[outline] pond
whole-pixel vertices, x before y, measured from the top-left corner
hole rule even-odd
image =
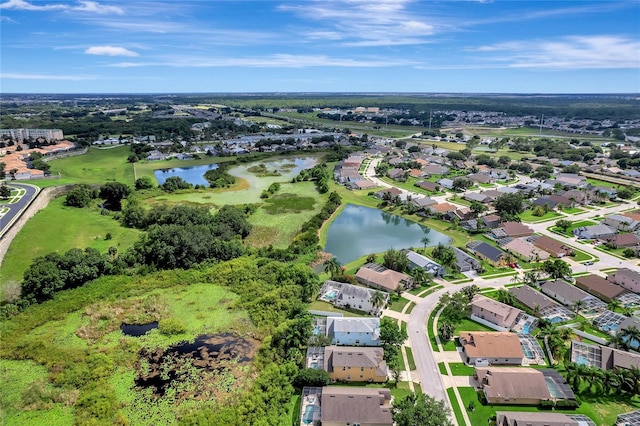
[[[152,323],[140,324],[121,324],[120,328],[123,334],[130,336],[137,337],[142,336],[148,332],[153,329],[158,328],[158,322],[150,322]]]
[[[219,165],[214,163],[200,166],[182,167],[154,170],[154,175],[160,186],[165,182],[168,177],[177,176],[190,183],[193,185],[204,185],[208,187],[209,185],[208,181],[204,178],[204,175],[208,170],[217,169]]]
[[[441,233],[396,215],[389,214],[381,210],[359,206],[349,204],[332,223],[329,228],[327,236],[327,242],[324,250],[334,255],[341,264],[349,263],[364,255],[383,252],[391,248],[398,249],[424,247],[423,238],[428,237],[430,241],[428,246],[434,246],[440,243],[447,244],[451,242],[451,238]]]

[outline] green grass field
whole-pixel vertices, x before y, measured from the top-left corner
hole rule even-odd
[[[542,216],[537,216],[533,215],[533,210],[529,209],[518,215],[522,222],[526,222],[533,223],[543,222],[551,220],[562,217],[563,215],[557,212],[553,211],[549,211]]]
[[[49,206],[36,214],[20,231],[12,242],[4,259],[1,266],[0,288],[10,281],[20,281],[24,272],[34,258],[55,251],[61,253],[75,247],[79,248],[92,247],[104,252],[111,246],[115,246],[121,254],[136,241],[141,231],[123,227],[115,220],[111,216],[101,215],[97,209],[86,208],[82,209],[64,206],[64,197],[60,197],[50,202]],[[112,240],[104,240],[109,232],[112,236]]]
[[[54,160],[50,162],[52,175],[60,173],[61,179],[44,180],[40,181],[36,180],[30,182],[42,187],[70,183],[103,184],[110,181],[118,181],[129,185],[133,185],[135,180],[134,175],[133,164],[127,162],[127,158],[131,152],[128,146],[116,147],[118,148],[106,149],[90,148],[86,154],[62,159]]]

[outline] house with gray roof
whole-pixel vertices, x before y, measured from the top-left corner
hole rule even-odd
[[[566,414],[550,412],[527,412],[505,411],[496,411],[496,426],[597,426],[594,422],[586,416],[582,415]]]
[[[634,232],[640,230],[640,222],[626,216],[614,214],[606,217],[601,223],[619,231],[628,232]]]
[[[445,267],[421,254],[415,252],[411,250],[406,250],[405,253],[409,262],[409,269],[418,268],[422,269],[426,272],[431,274],[435,277],[443,276],[445,273]]]
[[[438,179],[438,184],[442,187],[446,188],[447,189],[453,189],[453,180],[448,178],[443,178],[439,180]]]
[[[472,270],[481,271],[482,267],[479,261],[468,254],[464,251],[457,247],[451,246],[456,256],[458,266],[461,272],[467,272]]]
[[[563,280],[558,279],[554,281],[547,281],[541,285],[541,291],[559,302],[565,306],[571,309],[579,302],[583,305],[579,312],[584,316],[596,316],[603,312],[607,309],[607,305],[598,298],[575,286],[569,284]]]
[[[485,242],[481,241],[473,241],[468,243],[466,247],[473,253],[478,257],[487,261],[493,265],[499,267],[507,267],[507,259],[508,255],[504,252],[493,246]]]
[[[479,202],[485,204],[487,204],[493,201],[490,197],[488,197],[482,193],[480,192],[469,192],[465,194],[464,194],[462,198],[468,201],[474,201]]]
[[[538,316],[552,323],[567,321],[575,316],[574,313],[562,306],[551,298],[541,293],[528,285],[522,285],[524,286],[510,288],[509,292],[515,296],[517,300],[532,310],[538,310]]]
[[[573,230],[573,234],[579,239],[604,239],[612,237],[618,232],[606,225],[600,224],[599,225],[595,225],[576,228]]]

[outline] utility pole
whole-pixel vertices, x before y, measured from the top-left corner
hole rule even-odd
[[[544,119],[544,114],[542,114],[540,122],[539,131],[539,135],[541,136],[542,131],[542,127]]]

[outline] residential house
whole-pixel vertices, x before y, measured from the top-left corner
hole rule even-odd
[[[614,236],[618,232],[606,225],[600,224],[599,225],[595,225],[576,228],[573,230],[573,234],[579,239],[606,239]]]
[[[405,178],[407,174],[405,170],[398,168],[395,168],[388,170],[386,174],[388,178],[395,179],[401,179]]]
[[[482,192],[482,194],[489,198],[492,203],[504,193],[496,189],[490,189]]]
[[[434,182],[426,181],[419,181],[414,184],[414,186],[418,187],[425,190],[432,192],[439,192],[440,190],[440,185]]]
[[[391,393],[389,389],[383,388],[324,386],[322,390],[321,403],[321,421],[323,426],[393,426],[391,404]]]
[[[571,256],[574,252],[573,248],[570,247],[550,237],[545,235],[537,236],[533,242],[534,246],[550,254],[552,257],[559,258],[566,256]]]
[[[563,184],[563,186],[567,186],[573,188],[578,188],[582,187],[587,186],[586,177],[580,175],[568,173],[560,173],[555,176],[555,181]]]
[[[468,254],[464,251],[456,247],[451,246],[456,256],[457,264],[461,272],[467,272],[472,270],[481,271],[482,269],[480,262]]]
[[[380,337],[380,319],[376,317],[372,318],[346,317],[327,317],[326,322],[326,335],[331,338],[331,344],[341,346],[381,346]]]
[[[504,252],[489,244],[481,241],[473,241],[468,243],[466,247],[474,254],[479,258],[488,262],[494,266],[499,267],[505,267],[509,265],[507,261],[508,255]]]
[[[336,346],[326,346],[324,354],[324,368],[329,374],[331,381],[354,382],[372,382],[381,383],[388,381],[388,368],[383,356],[383,349],[380,347],[358,347]]]
[[[492,214],[481,217],[484,227],[491,229],[494,229],[500,226],[501,221],[501,217],[497,215],[493,214]]]
[[[527,226],[521,223],[517,222],[502,222],[499,227],[492,230],[491,233],[496,238],[512,237],[513,238],[524,237],[533,235],[533,230]]]
[[[406,250],[405,252],[411,269],[416,268],[422,269],[436,277],[445,276],[445,268],[441,265],[425,256],[415,252],[411,250]]]
[[[444,217],[446,220],[453,221],[457,220],[462,221],[470,220],[475,217],[476,217],[476,213],[470,209],[466,207],[460,207],[453,211],[448,211]]]
[[[508,290],[521,303],[534,311],[538,311],[537,316],[546,320],[552,323],[567,321],[575,316],[572,312],[562,306],[551,298],[547,296],[527,285],[525,285],[518,287],[514,287]]]
[[[466,176],[475,183],[490,184],[494,182],[494,180],[490,175],[482,173],[473,173],[475,174],[470,174]]]
[[[474,376],[478,381],[483,392],[489,404],[520,405],[539,405],[541,401],[553,399],[544,376],[542,370],[525,367],[476,367]]]
[[[449,203],[443,202],[445,203],[440,203],[431,205],[424,209],[428,211],[432,214],[438,214],[436,213],[444,214],[448,212],[454,211],[457,210],[457,207]]]
[[[169,158],[169,156],[157,150],[152,150],[147,153],[148,154],[146,158],[147,161],[160,161]]]
[[[606,310],[607,306],[604,302],[583,290],[560,279],[553,281],[547,281],[540,286],[543,293],[553,298],[571,309],[579,302],[584,306],[580,311],[583,316],[587,315],[591,316],[596,315]]]
[[[593,426],[582,420],[581,416],[569,415],[560,413],[546,412],[523,412],[501,411],[496,411],[496,426]],[[579,421],[573,417],[577,417],[583,421]]]
[[[453,189],[453,180],[448,178],[443,178],[439,180],[438,181],[439,186],[448,189]]]
[[[399,288],[405,290],[413,287],[413,278],[406,274],[389,269],[388,269],[381,265],[373,263],[367,263],[358,269],[356,276],[357,281],[364,285],[381,290],[392,292]]]
[[[634,211],[630,211],[621,213],[621,215],[636,221],[639,221],[640,223],[640,210],[636,210]]]
[[[432,205],[437,204],[437,201],[431,198],[427,197],[423,197],[419,198],[412,198],[411,203],[419,209],[425,209]]]
[[[391,188],[387,188],[379,191],[374,194],[375,197],[379,199],[392,199],[403,194],[403,193],[400,189],[393,187]]]
[[[337,288],[336,293],[331,303],[338,307],[344,307],[358,310],[375,315],[378,315],[389,299],[389,293],[382,291],[385,301],[381,306],[374,306],[371,301],[372,297],[376,290],[371,289],[351,284],[328,281],[325,285],[330,284],[333,288]]]
[[[485,196],[482,192],[468,192],[462,196],[462,198],[468,201],[472,202],[474,201],[479,202],[483,204],[487,204],[493,201],[490,197]]]
[[[532,203],[535,206],[547,206],[548,209],[556,209],[560,205],[564,208],[570,208],[574,206],[574,202],[567,198],[561,195],[552,194],[552,195],[543,196],[533,200]]]
[[[427,175],[426,174],[426,173],[421,170],[417,169],[410,169],[408,173],[409,176],[415,178],[421,178]]]
[[[589,293],[608,303],[610,302],[615,298],[626,292],[625,288],[624,288],[597,275],[589,274],[590,275],[576,277],[576,281],[575,285],[579,288],[584,290]]]
[[[424,166],[422,170],[425,174],[430,176],[433,175],[443,175],[447,174],[449,170],[447,166],[436,164],[431,164]]]
[[[520,190],[514,187],[505,186],[501,186],[497,188],[497,191],[501,193],[510,193],[510,194],[522,192]]]
[[[627,233],[623,234],[617,234],[612,237],[607,238],[607,243],[612,244],[615,248],[634,247],[640,245],[640,238],[637,234],[631,233]]]
[[[607,276],[607,280],[616,284],[626,289],[635,293],[640,293],[640,271],[634,270],[627,268],[619,268],[613,273]]]
[[[366,179],[361,179],[363,180],[359,180],[353,181],[348,183],[347,186],[350,190],[363,190],[372,189],[378,187],[378,185],[370,180]]]
[[[598,368],[609,371],[619,368],[630,369],[634,367],[637,368],[640,366],[640,354],[617,349],[612,347],[595,344],[591,344],[580,341],[572,341],[571,348],[571,362]]]
[[[614,214],[606,217],[601,223],[608,226],[613,229],[623,232],[634,232],[640,230],[640,221],[635,220],[623,215]]]
[[[518,336],[514,333],[509,332],[461,331],[459,334],[459,341],[462,347],[462,356],[464,361],[470,365],[485,364],[496,365],[523,365],[524,354]]]
[[[560,195],[565,198],[568,199],[574,203],[579,203],[577,204],[583,205],[588,204],[590,201],[587,193],[576,189],[565,191]]]
[[[496,329],[500,331],[508,331],[514,327],[520,314],[523,313],[520,309],[510,306],[478,294],[473,297],[471,304],[471,319],[475,320],[484,324],[489,323]]]
[[[514,239],[502,247],[507,251],[522,260],[530,262],[538,262],[547,260],[549,257],[549,253],[538,248],[523,238],[514,238]]]
[[[615,188],[602,186],[595,186],[589,185],[588,187],[591,192],[595,198],[599,199],[603,196],[609,199],[615,199],[617,196],[617,191]]]

